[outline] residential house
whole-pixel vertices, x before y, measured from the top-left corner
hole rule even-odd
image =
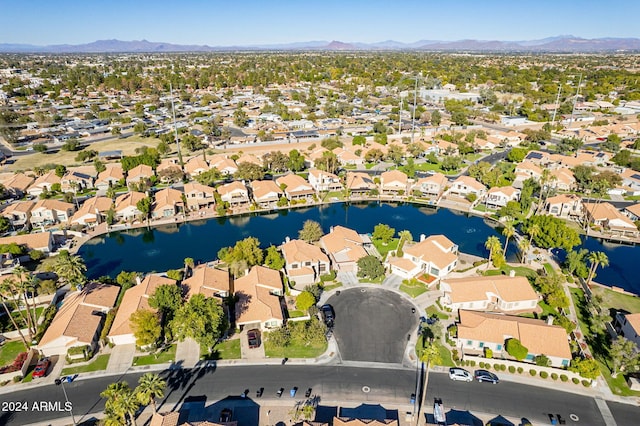
[[[437,278],[443,278],[456,267],[458,259],[458,246],[443,235],[433,235],[426,238],[421,234],[420,242],[411,244],[405,244],[402,258],[391,258],[386,262],[390,265],[391,272],[406,279],[414,278],[422,274],[428,274]]]
[[[22,201],[9,204],[7,206],[0,214],[4,217],[8,219],[14,229],[20,229],[26,226],[30,226],[31,211],[35,205],[35,201]]]
[[[228,202],[231,207],[237,207],[249,204],[250,202],[249,196],[249,192],[244,183],[239,181],[235,181],[230,183],[221,185],[217,188],[217,191],[220,195],[222,202]]]
[[[235,308],[236,326],[249,329],[256,328],[264,330],[280,327],[284,323],[284,318],[282,305],[283,285],[280,272],[261,266],[254,266],[248,274],[235,280],[234,289],[237,300]]]
[[[126,180],[127,186],[131,187],[133,185],[139,185],[141,184],[150,185],[150,180],[154,173],[152,167],[145,164],[141,164],[128,171]]]
[[[113,202],[110,198],[96,196],[86,200],[78,211],[72,216],[71,221],[72,224],[79,224],[85,226],[93,226],[102,222],[106,215],[107,211],[111,209]]]
[[[50,192],[54,184],[61,184],[61,178],[56,175],[54,170],[52,170],[37,178],[33,184],[27,189],[27,193],[31,196],[36,197],[42,193],[46,191]]]
[[[446,189],[449,183],[448,179],[441,173],[437,172],[430,176],[417,180],[412,187],[412,191],[420,193],[420,196],[433,197],[439,197]]]
[[[176,281],[172,279],[156,275],[149,274],[141,282],[138,277],[136,286],[130,288],[125,292],[107,337],[110,343],[117,345],[131,344],[135,344],[136,340],[130,322],[130,318],[132,314],[139,310],[157,311],[149,305],[149,299],[161,285],[176,285]]]
[[[343,187],[338,176],[332,173],[330,173],[317,169],[309,169],[308,179],[309,183],[314,190],[318,192],[325,191],[341,191]]]
[[[286,273],[291,282],[295,282],[295,286],[302,289],[306,285],[312,284],[318,281],[320,276],[326,274],[330,271],[330,262],[328,256],[317,246],[301,240],[294,239],[286,242],[280,247],[285,261],[285,267]]]
[[[5,189],[10,196],[17,199],[22,198],[27,193],[27,189],[33,184],[34,180],[33,176],[28,176],[22,173],[17,173],[6,179],[2,183]]]
[[[528,161],[540,167],[548,164],[552,162],[551,154],[545,152],[532,150],[528,152],[523,161]]]
[[[350,196],[361,196],[369,194],[372,191],[377,190],[377,186],[369,174],[361,172],[347,172],[346,177],[346,187],[349,192]]]
[[[319,147],[305,156],[305,166],[309,168],[311,168],[315,167],[315,162],[322,158],[323,158],[325,152],[329,152],[328,151],[327,149],[323,147]]]
[[[224,155],[219,154],[212,157],[209,161],[210,168],[214,168],[218,170],[221,174],[226,175],[232,175],[236,173],[238,169],[236,162]]]
[[[563,167],[562,168],[554,169],[550,171],[550,179],[545,185],[545,187],[550,187],[562,191],[570,191],[575,188],[576,184],[576,180],[572,171],[567,168]]]
[[[436,154],[441,156],[446,154],[447,155],[454,155],[454,156],[459,154],[458,146],[454,143],[450,142],[441,139],[433,142],[435,149]]]
[[[191,275],[182,281],[182,286],[186,293],[188,299],[196,294],[202,294],[206,297],[213,297],[226,298],[232,294],[232,284],[229,272],[211,267],[205,264],[196,267],[191,271]]]
[[[485,206],[489,208],[498,209],[506,206],[508,202],[513,201],[518,201],[521,191],[511,186],[506,186],[504,187],[494,187],[489,190],[486,195],[484,201]]]
[[[179,162],[178,158],[167,158],[162,160],[156,168],[156,173],[159,178],[161,182],[169,183],[174,182],[181,179],[184,175]]]
[[[183,193],[182,192],[172,188],[164,188],[154,194],[154,200],[152,208],[151,215],[154,218],[165,218],[174,216],[179,213],[184,211]]]
[[[211,187],[195,182],[189,182],[184,185],[184,194],[186,198],[187,206],[188,210],[199,210],[200,208],[213,206],[215,203],[215,189]]]
[[[516,165],[515,172],[515,179],[511,186],[520,189],[522,189],[524,181],[528,179],[532,178],[538,181],[542,176],[542,168],[533,162],[526,160]]]
[[[132,191],[116,197],[115,204],[116,219],[126,221],[132,221],[141,217],[142,213],[137,207],[137,203],[147,197],[144,193]]]
[[[30,221],[33,226],[50,225],[58,223],[67,222],[72,216],[76,209],[74,204],[68,203],[60,200],[52,199],[41,199],[43,200],[38,200],[31,211],[31,216]]]
[[[65,356],[70,348],[75,347],[90,346],[93,350],[97,349],[98,341],[106,313],[115,306],[120,287],[96,282],[91,282],[82,289],[66,296],[63,303],[38,344],[37,348],[43,355],[48,356],[58,355]]]
[[[52,233],[48,231],[42,232],[26,234],[4,237],[0,237],[0,245],[6,245],[14,243],[20,246],[26,247],[28,251],[35,250],[41,251],[45,253],[50,253],[53,251],[54,241]]]
[[[615,320],[615,329],[619,335],[635,343],[640,349],[640,313],[629,313],[617,312]]]
[[[640,203],[628,206],[625,207],[624,212],[632,221],[636,221],[640,220]]]
[[[480,200],[485,195],[487,191],[486,187],[475,179],[469,176],[462,175],[455,180],[452,184],[448,192],[450,194],[457,195],[463,197],[468,197],[471,193],[475,195],[477,200]]]
[[[390,170],[382,173],[380,177],[380,190],[381,194],[398,195],[403,195],[407,194],[409,181],[408,176],[404,173],[398,170]]]
[[[258,180],[250,182],[251,191],[253,200],[262,208],[272,208],[276,206],[280,198],[285,194],[273,180],[268,180],[256,181]]]
[[[288,200],[310,200],[315,194],[313,187],[303,178],[295,174],[291,173],[276,179],[276,183],[280,188],[284,188],[284,193]]]
[[[323,236],[320,240],[320,245],[329,256],[331,260],[332,267],[337,271],[352,272],[357,273],[358,269],[357,262],[359,259],[368,255],[368,251],[364,248],[372,243],[366,235],[361,235],[351,229],[341,226],[333,226],[329,233]]]
[[[61,188],[62,192],[71,192],[75,193],[86,189],[93,188],[93,178],[90,176],[79,172],[73,171],[68,171],[61,179]]]
[[[640,173],[632,169],[628,168],[619,173],[622,179],[622,185],[627,188],[628,188],[630,193],[635,194],[640,193]]]
[[[577,219],[582,217],[584,213],[582,202],[582,199],[578,196],[574,194],[560,194],[546,199],[545,204],[545,210],[548,214],[556,217]]]
[[[209,164],[200,156],[197,156],[192,158],[186,162],[184,167],[187,174],[192,178],[201,174],[209,170],[210,168]]]
[[[602,202],[600,203],[584,203],[584,209],[587,219],[589,222],[601,227],[605,230],[615,234],[631,236],[638,236],[640,232],[634,222],[618,210],[611,204],[607,202]]]
[[[247,163],[258,165],[258,166],[263,167],[264,164],[261,158],[257,157],[256,155],[250,154],[244,154],[238,158],[236,162],[236,164]]]
[[[333,150],[333,152],[336,156],[341,166],[362,166],[364,163],[364,159],[360,156],[357,155],[353,152],[342,147],[338,147]]]
[[[447,278],[441,280],[440,287],[444,294],[440,299],[441,305],[456,312],[460,309],[483,311],[524,312],[532,312],[536,310],[539,297],[526,277],[499,275],[497,276],[477,276],[453,279]]]
[[[533,363],[537,355],[545,355],[550,360],[553,367],[567,367],[572,359],[572,355],[566,330],[562,327],[548,324],[544,321],[534,319],[495,313],[489,313],[466,310],[460,310],[457,328],[457,345],[464,354],[476,354],[488,349],[492,350],[494,359],[508,357],[505,346],[508,339],[517,339],[529,351],[524,361]]]
[[[124,179],[124,173],[121,164],[110,164],[106,165],[106,169],[99,174],[94,184],[95,188],[102,191],[105,191],[109,188],[118,186]]]

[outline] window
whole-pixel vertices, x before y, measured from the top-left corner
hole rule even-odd
[[[569,360],[565,359],[563,359],[562,362],[561,366],[562,365],[564,367],[565,367],[569,365]]]
[[[480,342],[479,345],[480,348],[483,348],[484,346],[484,342]]]
[[[473,342],[471,340],[467,340],[467,346],[471,346]]]
[[[528,354],[526,358],[524,359],[528,361],[533,361],[535,357],[533,354]]]
[[[496,350],[498,350],[498,351],[502,350],[502,344],[497,344],[496,346]]]

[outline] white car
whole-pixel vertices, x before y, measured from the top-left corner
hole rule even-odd
[[[452,380],[456,381],[460,381],[471,382],[473,379],[473,375],[468,371],[464,369],[460,368],[450,368],[449,373],[449,378]]]

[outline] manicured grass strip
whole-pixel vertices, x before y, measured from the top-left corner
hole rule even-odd
[[[240,339],[232,339],[230,340],[226,340],[219,343],[215,346],[211,355],[206,358],[219,360],[240,359],[241,357],[241,344]]]
[[[400,291],[402,291],[409,295],[410,297],[415,298],[421,294],[427,291],[427,286],[424,284],[416,280],[412,280],[406,283],[403,282],[400,286]]]
[[[6,341],[4,345],[0,346],[0,366],[5,366],[13,363],[19,353],[27,351],[26,350],[21,340],[15,340],[13,341],[7,342]]]
[[[264,342],[265,346],[265,356],[273,358],[314,358],[322,354],[326,351],[327,345],[326,343],[313,345],[306,345],[297,341],[293,341],[289,346],[283,348],[281,347],[274,347],[267,341]]]
[[[172,362],[175,360],[176,348],[176,344],[170,346],[167,350],[157,353],[135,357],[133,361],[133,366],[139,366],[157,364]]]
[[[427,307],[425,311],[426,311],[427,317],[431,317],[435,315],[435,316],[441,320],[447,320],[449,317],[449,315],[445,313],[440,312],[436,306],[432,305]]]
[[[110,354],[104,354],[98,356],[95,360],[86,365],[81,366],[64,368],[61,373],[63,375],[70,375],[83,373],[97,371],[101,371],[106,369],[110,356]]]

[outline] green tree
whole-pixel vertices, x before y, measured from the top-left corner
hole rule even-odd
[[[175,316],[170,324],[174,337],[181,341],[187,338],[191,338],[200,344],[200,346],[210,352],[219,337],[226,328],[226,319],[221,304],[214,298],[207,298],[201,294],[194,295],[176,311]]]
[[[574,358],[571,362],[569,370],[577,373],[581,376],[585,378],[593,380],[597,378],[600,374],[600,369],[598,363],[595,359],[591,358],[582,359],[578,358]]]
[[[315,305],[316,300],[313,294],[307,291],[303,291],[297,296],[296,301],[296,305],[297,309],[303,312],[307,312],[311,306]]]
[[[612,377],[616,378],[619,373],[623,373],[631,371],[636,367],[637,367],[640,361],[637,345],[633,341],[621,336],[617,336],[611,344],[610,351],[610,355],[613,366]]]
[[[63,165],[57,165],[55,168],[55,175],[58,177],[62,177],[66,174],[67,170],[65,166]]]
[[[607,267],[609,264],[609,260],[607,256],[604,252],[598,252],[590,252],[587,258],[590,264],[589,274],[587,280],[587,285],[589,285],[594,277],[598,266]]]
[[[7,304],[7,302],[11,303],[15,303],[15,291],[9,279],[0,282],[0,298],[4,312],[9,313],[12,311]],[[18,331],[18,334],[23,343],[25,350],[28,351],[30,347],[29,343],[22,331],[22,326],[18,326],[14,317],[15,316],[10,314],[6,316],[8,317],[13,327],[13,329]]]
[[[396,230],[385,224],[380,223],[374,227],[374,230],[372,234],[372,239],[381,241],[385,245],[391,242],[396,232]]]
[[[265,266],[272,269],[277,270],[281,270],[285,265],[285,260],[275,246],[272,245],[267,248],[266,252],[265,261]]]
[[[384,154],[380,149],[374,148],[370,150],[365,154],[365,161],[370,162],[378,163],[379,162],[384,158]]]
[[[358,270],[357,276],[374,280],[380,277],[384,274],[385,269],[380,260],[376,257],[372,255],[368,255],[357,260]]]
[[[292,172],[298,172],[304,170],[305,166],[305,160],[298,150],[294,149],[289,152],[289,156],[288,167]]]
[[[164,391],[166,387],[166,381],[161,378],[158,374],[146,373],[139,379],[135,392],[139,403],[146,405],[150,403],[152,405],[154,413],[157,413],[157,409],[155,399],[164,397]]]
[[[275,347],[283,348],[289,346],[291,339],[291,334],[289,328],[285,326],[280,327],[269,331],[266,335],[267,340]]]
[[[306,220],[303,225],[303,228],[299,232],[299,237],[300,239],[310,243],[320,240],[320,239],[324,234],[320,225],[318,222],[311,220]]]
[[[491,236],[486,239],[484,246],[489,252],[489,256],[487,265],[486,270],[494,259],[495,254],[499,254],[498,255],[502,253],[502,247],[499,239],[495,236]]]
[[[587,249],[581,249],[577,251],[573,250],[567,253],[563,266],[566,270],[568,272],[582,278],[587,278],[589,272],[585,262],[586,257],[589,253]]]
[[[520,361],[524,360],[528,354],[528,349],[524,346],[522,344],[519,340],[514,338],[511,338],[506,340],[505,346],[507,353],[515,358]]]
[[[235,174],[234,177],[239,180],[246,180],[250,181],[257,180],[262,180],[265,173],[261,166],[253,163],[246,162],[242,162],[237,165],[238,169]]]
[[[534,215],[525,221],[523,228],[524,232],[529,235],[536,246],[543,248],[562,248],[566,250],[570,250],[575,246],[581,243],[578,232],[574,229],[570,227],[561,219],[547,215]],[[539,234],[534,236],[530,233],[534,225],[537,225],[539,229]]]
[[[158,309],[167,322],[173,318],[176,311],[182,306],[183,302],[181,289],[176,284],[165,284],[156,288],[154,292],[149,298],[149,305],[153,308]]]
[[[504,221],[504,226],[501,231],[503,236],[505,236],[506,240],[505,241],[504,251],[506,255],[506,253],[508,249],[508,245],[510,238],[512,238],[516,233],[515,227],[514,226],[513,221]]]
[[[105,413],[107,417],[118,421],[120,425],[126,424],[127,423],[126,419],[129,418],[131,424],[135,426],[135,413],[139,407],[139,404],[136,396],[127,383],[123,381],[119,382],[108,385],[107,389],[100,394],[101,398],[105,398]]]
[[[441,124],[441,120],[442,118],[441,113],[437,110],[433,110],[435,111],[431,112],[431,116],[430,123],[434,126],[438,126]]]
[[[131,328],[136,339],[136,344],[140,347],[155,346],[162,333],[162,329],[158,315],[150,310],[140,309],[132,314],[129,319]]]
[[[507,155],[506,159],[514,163],[518,163],[522,162],[527,154],[528,150],[524,148],[512,148]]]
[[[352,141],[352,145],[356,146],[359,145],[365,145],[366,143],[366,137],[361,135],[356,135],[358,136],[354,136]]]
[[[239,127],[244,127],[249,123],[249,119],[246,112],[243,110],[241,106],[238,106],[236,110],[234,112],[234,124]]]
[[[34,143],[33,146],[34,151],[41,153],[45,153],[46,152],[48,148],[46,144],[42,143]]]
[[[142,215],[147,222],[147,227],[149,224],[149,220],[153,201],[150,197],[146,197],[142,199],[141,199],[136,203],[136,207],[142,214]]]
[[[84,274],[87,270],[84,260],[79,256],[75,255],[71,255],[66,251],[62,251],[58,256],[54,265],[54,270],[60,279],[64,282],[70,284],[74,289],[78,284],[82,284],[87,280]]]

